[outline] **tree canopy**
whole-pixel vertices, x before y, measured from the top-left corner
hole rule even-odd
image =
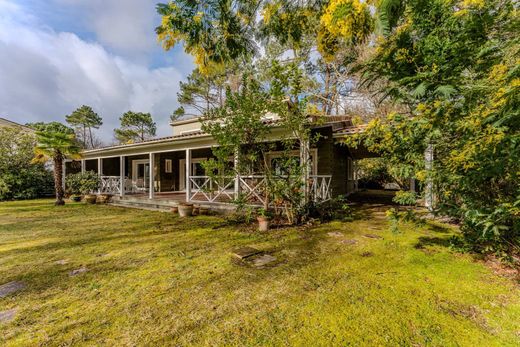
[[[116,139],[123,143],[129,143],[141,141],[145,141],[147,139],[156,135],[156,125],[150,113],[135,112],[129,111],[120,116],[121,128],[114,130]]]
[[[83,105],[74,111],[69,115],[66,116],[67,123],[71,125],[76,131],[76,135],[80,140],[82,142],[83,148],[95,148],[94,137],[92,133],[92,129],[98,129],[103,124],[102,119],[98,114],[94,112],[90,106]]]

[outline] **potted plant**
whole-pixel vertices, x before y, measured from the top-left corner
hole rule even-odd
[[[260,208],[258,211],[257,220],[259,224],[259,231],[264,232],[268,231],[269,230],[270,222],[271,219],[268,211],[264,208]]]
[[[180,217],[188,217],[193,215],[193,204],[186,203],[182,203],[178,205],[178,212]]]
[[[112,194],[110,194],[102,193],[97,196],[97,201],[102,204],[106,204],[106,203],[110,202],[111,197],[112,199]]]
[[[97,199],[96,195],[91,193],[99,189],[100,181],[98,174],[92,171],[88,171],[86,172],[80,173],[80,180],[81,184],[80,185],[81,193],[84,194],[84,199],[87,203],[91,204],[95,204]]]
[[[66,192],[69,196],[72,201],[77,202],[81,201],[81,174],[68,174],[66,180]]]

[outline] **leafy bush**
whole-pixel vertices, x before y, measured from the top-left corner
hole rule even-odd
[[[74,195],[84,194],[88,194],[95,191],[99,188],[100,183],[100,179],[97,173],[93,171],[86,171],[86,172],[68,175],[66,181],[67,189],[67,193]]]
[[[409,191],[397,191],[393,199],[392,199],[394,202],[404,206],[413,206],[417,204],[417,195],[415,192]]]
[[[35,144],[35,138],[33,134],[16,128],[2,128],[0,131],[0,200],[24,199],[28,199],[40,197],[53,192],[53,182],[52,173],[46,168],[44,164],[36,164],[31,162],[34,155],[33,149]]]

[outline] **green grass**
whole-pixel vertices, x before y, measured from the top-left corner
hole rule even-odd
[[[18,308],[15,320],[0,325],[0,345],[286,345],[307,346],[354,345],[511,346],[520,344],[520,291],[517,283],[498,276],[469,256],[450,251],[445,242],[455,231],[441,225],[415,226],[411,224],[401,226],[402,234],[392,234],[382,211],[370,207],[357,212],[359,219],[348,223],[334,222],[311,228],[290,228],[274,230],[268,234],[251,233],[251,228],[225,226],[219,218],[200,216],[185,221],[169,214],[71,203],[63,207],[53,207],[51,200],[0,203],[0,283],[18,280],[27,283],[25,290],[0,300],[0,311]],[[245,245],[259,247],[278,258],[275,266],[259,269],[232,261],[230,250]],[[359,240],[356,245],[340,244],[339,239],[326,235],[331,231],[340,231],[349,239]],[[68,276],[70,271],[85,265],[90,271],[73,277]],[[379,234],[383,239],[363,238],[364,233]],[[58,265],[55,261],[66,259],[68,264]]]

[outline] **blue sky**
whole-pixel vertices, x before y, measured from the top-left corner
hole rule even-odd
[[[168,118],[172,111],[178,106],[176,96],[179,84],[193,69],[193,60],[178,46],[169,52],[163,51],[156,40],[154,29],[161,20],[155,11],[156,0],[0,0],[0,116],[22,123],[38,121],[64,121],[64,117],[82,104],[90,105],[104,118],[104,124],[98,135],[107,143],[113,141],[112,130],[117,127],[119,116],[128,110],[151,112],[158,125],[158,136],[169,135]]]

